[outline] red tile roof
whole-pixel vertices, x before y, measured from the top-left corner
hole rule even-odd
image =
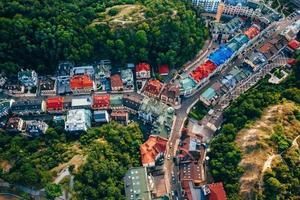
[[[182,188],[185,192],[185,196],[187,200],[193,200],[190,186],[189,181],[184,180],[180,182],[182,183],[181,184]]]
[[[110,105],[110,96],[108,95],[93,95],[93,99],[92,108],[97,109],[108,109]]]
[[[153,79],[155,80],[149,80],[146,85],[144,91],[157,96],[160,92],[162,88],[163,85],[162,84],[159,80]]]
[[[51,97],[47,99],[46,102],[46,106],[48,111],[55,110],[62,110],[64,106],[63,103],[64,105],[64,98],[62,97]]]
[[[112,89],[114,87],[122,87],[123,85],[123,83],[120,75],[118,74],[114,74],[116,75],[111,76],[111,85]]]
[[[256,35],[258,35],[260,31],[259,30],[257,27],[253,26],[251,26],[251,27],[244,32],[244,33],[249,39],[253,39]]]
[[[292,65],[296,64],[297,60],[293,58],[292,58],[288,60],[288,64],[291,65]]]
[[[155,162],[156,157],[161,153],[163,153],[166,151],[166,147],[168,140],[165,138],[158,136],[150,135],[148,139],[145,143],[140,146],[140,150],[142,163],[144,165],[148,165]]]
[[[191,71],[190,75],[196,82],[200,82],[203,79],[209,76],[209,74],[211,74],[217,67],[214,63],[209,60],[206,61],[206,62],[198,67],[192,72]]]
[[[150,65],[147,63],[140,63],[138,65],[137,63],[135,70],[137,71],[135,72],[146,71],[150,71]]]
[[[291,40],[288,44],[288,46],[294,50],[297,50],[300,46],[300,42],[296,40]]]
[[[88,75],[76,75],[72,77],[70,81],[70,87],[72,90],[77,89],[92,88],[93,86],[93,82]]]
[[[223,184],[222,182],[220,182],[218,183],[209,184],[208,186],[209,188],[211,193],[209,195],[209,200],[225,200],[227,199],[226,194],[224,189]]]
[[[169,73],[169,69],[168,65],[163,65],[159,66],[159,74],[162,75],[168,75]]]

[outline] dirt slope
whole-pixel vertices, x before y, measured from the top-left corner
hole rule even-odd
[[[248,199],[253,199],[256,192],[261,191],[261,178],[263,173],[266,169],[271,167],[272,163],[278,156],[274,146],[270,140],[270,138],[274,131],[275,126],[279,126],[283,127],[285,135],[292,140],[296,138],[299,134],[300,126],[300,122],[292,117],[294,109],[300,110],[299,106],[292,103],[284,103],[284,104],[273,106],[266,109],[262,117],[247,128],[240,131],[238,134],[236,141],[237,144],[242,151],[243,157],[239,165],[244,168],[245,172],[240,179],[240,194],[243,198]]]

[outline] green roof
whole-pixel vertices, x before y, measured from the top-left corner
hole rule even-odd
[[[123,104],[123,103],[122,99],[123,95],[116,94],[112,94],[111,96],[110,94],[110,104],[112,107],[116,107],[124,105]]]
[[[126,198],[130,200],[137,200],[139,199],[144,200],[151,200],[151,195],[150,190],[148,185],[148,181],[146,167],[137,167],[133,168],[130,168],[126,173],[124,179],[125,190]]]
[[[195,81],[189,77],[186,78],[181,80],[180,82],[180,86],[181,90],[189,90],[195,87],[196,85]]]
[[[212,88],[210,87],[202,93],[201,96],[208,100],[212,99],[216,94],[215,90]]]

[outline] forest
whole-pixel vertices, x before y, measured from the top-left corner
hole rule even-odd
[[[66,163],[74,156],[81,154],[88,159],[75,170],[74,166],[70,166],[73,170],[70,172],[75,176],[74,181],[73,196],[79,199],[124,199],[124,193],[123,176],[130,167],[136,166],[140,166],[139,146],[142,142],[142,133],[136,123],[132,123],[126,126],[112,122],[99,127],[89,129],[87,133],[83,134],[77,138],[64,132],[61,127],[49,128],[44,137],[38,138],[29,138],[19,135],[10,135],[0,132],[0,151],[1,171],[0,178],[16,185],[21,185],[36,189],[46,188],[46,195],[52,199],[53,195],[61,194],[59,186],[52,184],[57,172],[54,170],[59,164]]]
[[[58,0],[54,1],[44,0],[18,0],[14,1],[0,1],[0,69],[5,72],[14,73],[21,68],[29,68],[37,70],[41,74],[52,74],[60,61],[67,60],[73,61],[77,64],[89,64],[100,59],[110,59],[115,67],[122,67],[125,63],[145,61],[156,67],[160,64],[167,64],[173,68],[179,68],[187,61],[192,58],[203,45],[205,40],[208,36],[208,32],[204,25],[204,21],[197,17],[187,4],[179,0],[170,1],[158,0],[76,0],[72,1]]]
[[[224,113],[225,121],[221,129],[211,143],[210,150],[210,158],[209,167],[215,182],[221,181],[223,182],[229,199],[241,199],[238,195],[239,191],[239,179],[243,173],[243,169],[238,166],[242,157],[240,149],[236,145],[235,140],[238,132],[255,120],[261,117],[263,111],[266,107],[280,103],[286,99],[293,101],[299,104],[300,96],[300,53],[297,58],[298,62],[293,68],[293,72],[285,82],[275,86],[267,83],[267,78],[261,80],[258,84],[234,101]],[[286,199],[284,195],[286,193],[293,197],[299,196],[297,189],[297,181],[294,180],[300,180],[298,167],[296,163],[289,165],[291,171],[286,170],[287,166],[279,163],[276,171],[280,171],[277,173],[273,173],[265,175],[265,180],[268,180],[263,195],[258,197],[261,199],[273,199],[274,195],[280,196],[284,199]],[[278,144],[278,152],[287,149],[291,143],[284,135],[279,133],[272,136],[272,140]],[[283,184],[278,185],[279,181],[273,177],[277,176],[279,180],[283,180],[283,175],[280,170],[288,171],[285,177],[289,179],[284,181],[283,183],[293,179],[293,186],[288,187]],[[299,113],[294,113],[295,118],[299,120]],[[272,176],[271,180],[267,179]],[[297,171],[297,173],[293,173],[293,171]],[[285,186],[285,190],[281,189]],[[276,194],[275,192],[274,188],[276,188]]]

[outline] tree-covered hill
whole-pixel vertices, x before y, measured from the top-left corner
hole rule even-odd
[[[14,1],[0,1],[0,69],[7,72],[15,72],[21,67],[37,69],[41,73],[52,73],[60,60],[70,60],[80,63],[89,63],[94,60],[105,59],[111,59],[116,66],[121,66],[127,62],[147,61],[155,65],[162,63],[166,63],[173,67],[179,67],[185,62],[194,56],[201,47],[207,35],[207,31],[204,27],[203,23],[186,4],[179,0],[100,0],[76,0],[72,1],[60,0],[51,1],[47,0],[18,0]]]

